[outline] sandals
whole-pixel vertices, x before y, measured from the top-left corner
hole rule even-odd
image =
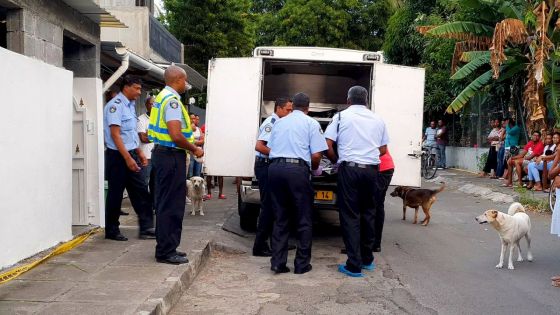
[[[218,198],[221,199],[226,199],[226,196],[224,194],[220,194]]]
[[[497,176],[490,176],[490,179],[499,179],[499,177]]]
[[[511,187],[509,188],[513,187],[513,184],[503,184],[499,186],[502,187]]]

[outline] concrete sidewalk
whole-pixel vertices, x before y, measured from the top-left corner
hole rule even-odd
[[[526,198],[544,201],[548,200],[548,192],[535,192],[520,188],[515,189],[510,187],[502,187],[504,180],[486,178],[479,178],[477,174],[471,172],[455,169],[447,169],[443,170],[438,170],[435,178],[427,181],[435,183],[444,182],[451,188],[455,188],[462,192],[500,203],[510,203],[520,200],[521,194]]]
[[[228,199],[222,200],[215,199],[205,202],[205,216],[190,216],[190,204],[185,215],[181,245],[179,249],[187,252],[190,264],[176,266],[158,263],[154,259],[155,240],[139,240],[136,217],[127,198],[123,204],[123,210],[131,214],[121,217],[121,232],[130,239],[126,242],[105,240],[103,232],[98,233],[71,251],[55,257],[13,280],[0,286],[0,314],[161,314],[167,312],[191,283],[208,259],[213,246],[216,234],[221,230],[221,225],[237,206],[236,201],[235,188],[227,178],[224,191]]]

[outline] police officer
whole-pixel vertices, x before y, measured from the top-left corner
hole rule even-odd
[[[258,181],[261,205],[260,215],[259,215],[255,240],[253,248],[253,256],[268,257],[272,256],[268,241],[272,233],[274,215],[268,201],[267,189],[269,158],[270,149],[267,145],[274,125],[279,119],[286,116],[291,113],[293,109],[292,102],[286,98],[278,98],[275,103],[274,113],[266,119],[261,125],[259,129],[259,134],[255,148],[256,152],[256,157],[254,167],[255,175]]]
[[[104,108],[104,135],[106,147],[105,156],[105,175],[108,182],[108,190],[106,199],[105,230],[105,238],[118,241],[128,241],[126,237],[121,234],[119,227],[119,219],[124,189],[126,188],[133,207],[138,216],[140,229],[139,238],[144,239],[155,238],[153,226],[152,204],[145,180],[141,172],[141,167],[147,166],[147,160],[139,146],[139,137],[136,131],[137,119],[135,107],[135,101],[141,94],[141,79],[126,75],[121,81],[121,92],[108,102]]]
[[[152,161],[156,182],[155,189],[156,211],[156,238],[157,242],[155,254],[158,263],[179,264],[188,263],[187,254],[176,250],[180,242],[185,208],[186,192],[186,150],[190,151],[197,157],[203,156],[203,150],[193,144],[194,138],[188,113],[180,99],[179,93],[184,93],[187,88],[187,75],[182,68],[172,65],[165,70],[164,75],[166,86],[157,96],[151,111],[148,132],[149,139],[155,144],[152,156]]]
[[[373,270],[375,266],[373,262],[374,230],[374,217],[376,213],[376,206],[380,201],[379,173],[380,155],[385,154],[388,141],[388,136],[383,120],[366,107],[368,103],[368,93],[366,89],[360,86],[353,86],[348,92],[347,102],[351,106],[334,117],[332,122],[327,128],[325,134],[329,148],[328,157],[334,163],[338,161],[340,165],[338,169],[338,196],[339,214],[343,238],[348,258],[346,264],[339,265],[338,270],[346,275],[354,277],[363,277],[362,269]],[[338,150],[338,158],[334,148],[335,142]]]
[[[318,121],[307,116],[309,108],[309,97],[303,93],[298,93],[293,98],[293,113],[276,122],[268,143],[270,150],[269,158],[272,160],[268,170],[268,188],[271,206],[274,213],[274,224],[271,242],[272,251],[271,264],[271,270],[277,273],[285,273],[291,270],[286,266],[288,252],[289,224],[290,218],[295,214],[297,225],[297,250],[294,265],[294,272],[299,275],[308,272],[313,268],[310,263],[311,255],[312,231],[312,208],[314,191],[312,187],[310,169],[316,174],[320,173],[319,165],[323,152],[328,148]]]

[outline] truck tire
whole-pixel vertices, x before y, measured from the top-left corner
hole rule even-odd
[[[260,205],[250,203],[246,203],[242,201],[240,196],[238,194],[238,211],[240,219],[240,226],[243,230],[250,231],[256,231],[257,223],[258,218],[260,210]]]

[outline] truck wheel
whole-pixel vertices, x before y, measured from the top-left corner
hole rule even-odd
[[[246,203],[242,201],[240,196],[238,194],[238,211],[240,219],[240,226],[243,230],[250,231],[256,231],[257,224],[257,220],[259,215],[260,209],[260,205],[256,204]]]

